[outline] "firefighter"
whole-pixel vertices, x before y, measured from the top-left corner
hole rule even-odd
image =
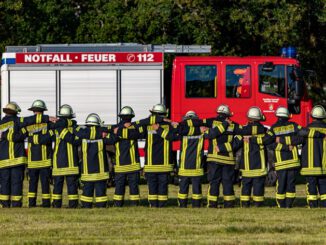
[[[301,175],[305,176],[307,184],[307,202],[310,208],[314,208],[318,207],[318,194],[320,198],[320,207],[326,207],[326,141],[325,137],[326,131],[326,123],[322,120],[326,119],[326,111],[321,105],[317,105],[313,107],[311,114],[312,119],[313,117],[313,122],[308,125],[309,132],[304,139],[303,143],[301,163]]]
[[[116,153],[115,156],[115,191],[113,199],[115,207],[122,207],[124,202],[125,187],[128,181],[130,193],[130,202],[132,206],[138,205],[140,200],[139,190],[140,170],[140,161],[138,147],[138,143],[137,139],[141,137],[141,132],[135,126],[131,125],[131,121],[135,114],[133,110],[130,106],[123,107],[118,115],[121,120],[116,126],[111,128],[120,136],[115,144]]]
[[[42,193],[42,207],[51,207],[50,198],[51,198],[50,193],[51,169],[52,165],[52,143],[53,131],[49,127],[49,123],[37,123],[27,127],[28,135],[28,164],[29,186],[28,198],[29,202],[29,207],[36,207],[36,201],[39,177],[41,181]],[[35,100],[32,105],[28,110],[32,111],[34,115],[41,116],[47,109],[45,102],[41,100]]]
[[[19,124],[19,119],[17,115],[19,112],[19,107],[15,104],[9,102],[3,110],[5,117],[0,122],[0,205],[3,207],[22,207],[22,194],[25,165],[27,161],[24,145],[24,140],[26,132],[24,128],[20,129]],[[21,130],[20,137],[15,137],[14,133]]]
[[[241,191],[240,202],[242,207],[249,207],[250,205],[251,192],[253,191],[252,199],[255,206],[258,207],[262,206],[264,201],[264,194],[265,178],[267,174],[266,161],[265,146],[275,141],[275,138],[272,132],[266,132],[266,128],[259,122],[264,120],[264,116],[259,107],[252,107],[247,111],[248,124],[242,127],[240,131],[243,137],[236,137],[234,141],[234,146],[236,150],[241,146],[243,146],[240,163],[240,169],[242,177],[241,184]]]
[[[232,146],[234,135],[237,134],[241,126],[234,122],[230,121],[230,124],[227,129],[225,134],[220,135],[216,138],[210,140],[209,145],[207,159],[207,165],[208,171],[207,176],[209,183],[209,188],[207,197],[208,207],[216,208],[219,195],[220,184],[222,184],[223,190],[224,207],[229,208],[234,207],[235,198],[233,185],[235,172],[235,165],[236,161]],[[217,117],[215,118],[204,120],[206,127],[219,127],[224,121],[229,119],[233,114],[227,105],[223,104],[217,107]]]
[[[53,156],[53,169],[52,167],[53,185],[54,183],[52,198],[52,206],[58,208],[62,207],[62,195],[64,180],[66,179],[67,188],[69,204],[68,205],[69,208],[76,208],[78,205],[78,188],[79,168],[78,145],[82,142],[72,133],[76,130],[78,130],[75,120],[72,120],[75,116],[71,107],[65,104],[60,107],[58,115],[60,119],[55,125],[55,144]]]
[[[278,107],[275,114],[278,119],[276,123],[271,126],[271,130],[276,137],[276,143],[271,145],[274,151],[275,159],[274,165],[277,174],[276,195],[276,200],[278,207],[283,208],[291,208],[296,194],[295,187],[295,181],[297,170],[300,166],[300,161],[298,155],[298,150],[296,146],[290,147],[290,148],[285,144],[280,143],[281,138],[289,144],[287,145],[294,145],[291,141],[291,136],[297,135],[298,131],[302,128],[297,123],[289,121],[289,119],[291,116],[287,108],[283,107]]]
[[[217,127],[210,129],[203,126],[197,127],[193,125],[198,125],[198,118],[197,114],[193,111],[188,111],[185,115],[181,124],[180,122],[178,133],[181,139],[180,164],[178,173],[179,177],[179,182],[178,203],[180,207],[187,207],[188,197],[188,193],[190,182],[192,185],[192,207],[200,207],[202,199],[202,192],[201,179],[204,173],[202,162],[202,160],[204,153],[203,149],[204,143],[204,138],[215,138],[219,135],[223,133],[228,124],[226,121],[222,124]],[[186,126],[184,123],[186,121]]]
[[[17,103],[11,101],[3,110],[5,116],[0,123],[0,180],[1,178],[0,187],[0,199],[3,207],[22,207],[22,194],[25,166],[27,162],[26,153],[24,146],[24,140],[27,135],[26,126],[39,122],[47,122],[50,120],[55,121],[55,119],[50,117],[39,115],[40,116],[21,117],[17,117],[21,110]]]
[[[116,138],[113,133],[106,134],[101,126],[101,119],[95,114],[89,114],[86,119],[86,128],[82,128],[74,132],[82,141],[82,157],[81,172],[82,190],[82,194],[80,198],[82,207],[85,208],[90,208],[93,206],[94,190],[95,192],[95,206],[102,208],[107,207],[108,199],[106,192],[107,186],[107,181],[109,178],[109,173],[107,157],[105,147],[106,144],[113,144],[116,142]]]
[[[18,125],[19,123],[17,115],[19,112],[19,107],[15,104],[9,103],[3,109],[5,116],[0,122],[0,207],[10,207],[11,205],[14,207],[21,207],[22,203],[22,193],[24,170],[24,166],[27,162],[26,155],[23,148],[19,151],[16,146],[20,143],[18,142],[13,142],[13,133],[19,129]],[[20,141],[23,142],[24,138]]]
[[[166,119],[167,115],[167,111],[165,105],[156,103],[150,111],[152,115],[135,123],[142,128],[138,129],[144,131],[142,137],[146,139],[145,150],[145,163],[144,170],[148,185],[148,200],[151,207],[165,207],[168,199],[168,181],[171,171],[173,171],[174,163],[172,153],[172,141],[177,139],[177,135],[174,133],[174,129],[170,122]]]

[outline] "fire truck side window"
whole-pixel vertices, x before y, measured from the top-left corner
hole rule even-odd
[[[285,65],[275,65],[269,70],[264,69],[264,65],[259,65],[259,92],[269,94],[280,97],[285,97],[285,86],[286,82],[285,73]]]
[[[226,97],[231,98],[248,98],[250,97],[251,75],[251,67],[248,65],[227,65],[226,68]]]
[[[215,65],[188,65],[185,67],[186,91],[186,98],[212,98],[216,97],[216,88],[217,68]]]

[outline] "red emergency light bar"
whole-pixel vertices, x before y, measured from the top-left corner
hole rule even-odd
[[[156,63],[163,63],[163,53],[157,52],[106,52],[100,52],[78,53],[73,53],[16,53],[16,64],[113,64],[117,63],[128,64],[137,64],[141,63],[145,64]]]

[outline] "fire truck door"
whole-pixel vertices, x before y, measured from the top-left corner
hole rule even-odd
[[[287,107],[287,100],[286,96],[287,92],[286,82],[286,66],[281,64],[271,64],[265,63],[263,64],[259,64],[257,68],[258,68],[257,76],[258,86],[257,90],[256,103],[262,110],[266,117],[266,124],[270,125],[275,122],[275,118],[274,113],[278,106],[283,106]],[[268,66],[265,65],[268,64]]]

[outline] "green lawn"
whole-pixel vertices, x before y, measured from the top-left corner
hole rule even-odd
[[[200,209],[180,209],[174,206],[176,202],[177,186],[170,185],[170,195],[169,207],[162,209],[153,209],[146,206],[146,198],[147,188],[143,184],[141,188],[142,206],[136,207],[97,209],[86,210],[82,209],[71,210],[64,208],[60,210],[39,208],[30,209],[26,208],[18,209],[0,209],[0,244],[12,243],[82,243],[117,244],[121,243],[138,244],[163,244],[168,243],[177,244],[235,244],[239,243],[244,244],[266,243],[271,244],[287,243],[296,244],[326,244],[326,209],[318,209],[312,210],[305,207],[304,185],[298,186],[296,208],[281,210],[275,207],[274,198],[274,187],[268,187],[266,191],[266,201],[267,207],[243,209],[239,208],[229,209],[209,209],[204,207]],[[109,188],[109,196],[112,201],[113,188]],[[208,187],[204,185],[203,189],[205,195]],[[240,189],[236,187],[237,197]]]

